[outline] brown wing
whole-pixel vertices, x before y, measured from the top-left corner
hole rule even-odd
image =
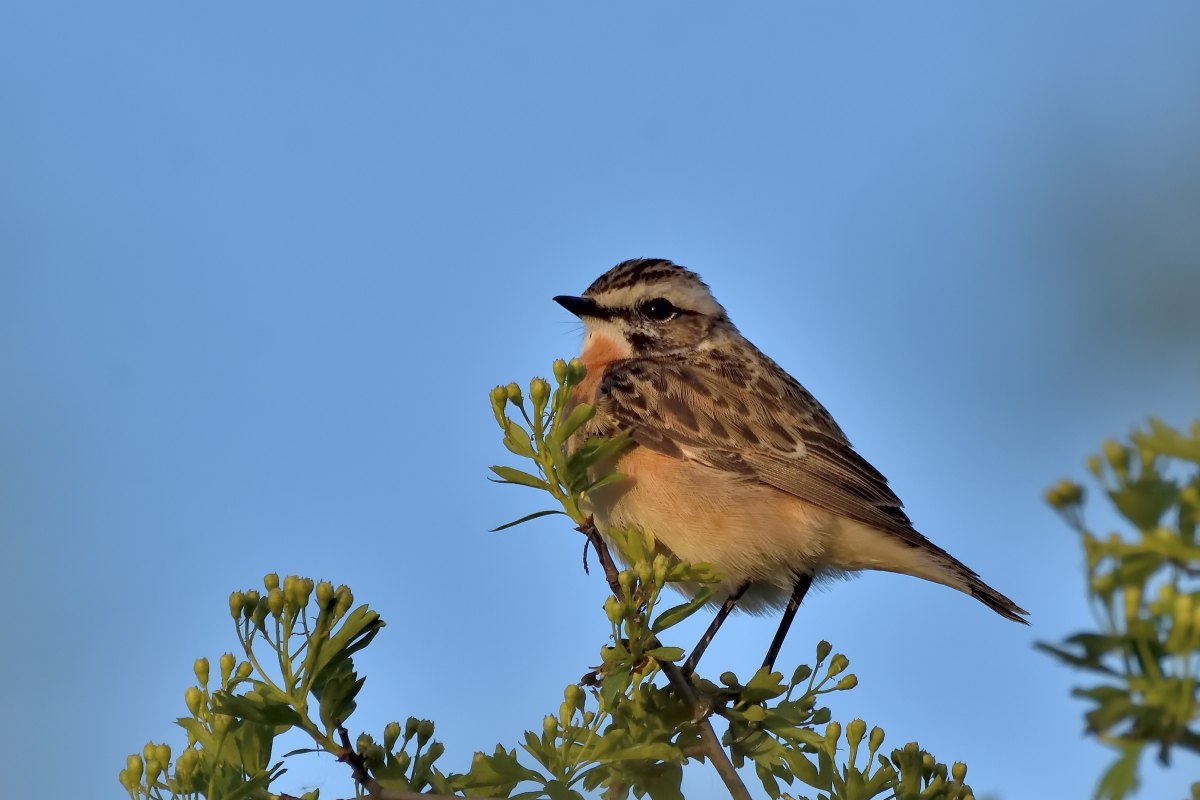
[[[611,364],[599,384],[596,396],[599,419],[612,419],[619,427],[631,429],[636,443],[670,456],[688,459],[747,478],[756,479],[834,513],[896,533],[914,544],[927,544],[927,540],[913,529],[900,501],[879,471],[858,455],[825,409],[797,382],[781,370],[764,380],[734,360],[714,360],[712,366],[664,359],[635,359]]]

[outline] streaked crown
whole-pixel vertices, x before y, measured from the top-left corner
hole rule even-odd
[[[554,299],[582,319],[590,332],[599,332],[623,339],[634,353],[646,355],[696,347],[717,330],[733,330],[725,310],[713,297],[708,287],[697,274],[668,260],[643,258],[624,261],[597,278],[580,297],[561,296]]]

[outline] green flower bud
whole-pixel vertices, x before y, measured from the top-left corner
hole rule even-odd
[[[582,718],[583,724],[585,727],[590,726],[593,722],[595,718],[595,713],[589,710],[584,712]]]
[[[585,698],[583,691],[577,684],[569,684],[564,691],[564,702],[576,709],[582,709],[584,704]]]
[[[543,734],[546,739],[551,740],[555,739],[558,729],[558,719],[552,715],[545,715],[543,722]]]
[[[440,757],[445,751],[445,746],[440,742],[434,741],[429,747],[426,752],[427,756],[427,763],[431,763]]]
[[[364,732],[360,734],[356,740],[355,750],[359,753],[366,753],[374,744],[373,738]]]
[[[144,761],[148,762],[154,758],[156,745],[152,742],[148,742],[143,746],[142,756]]]
[[[832,650],[832,645],[827,641],[821,640],[817,646],[816,651],[816,661],[818,665],[826,659]]]
[[[144,771],[144,762],[142,756],[136,754],[132,754],[127,757],[126,770],[135,786],[140,784]]]
[[[530,387],[530,395],[534,408],[539,411],[545,408],[550,394],[550,385],[544,378],[536,377],[531,380]]]
[[[219,660],[219,667],[221,675],[221,684],[222,688],[227,687],[230,678],[236,665],[236,658],[230,653],[224,653]]]
[[[508,384],[505,388],[508,402],[518,406],[523,404],[524,400],[521,390],[518,384],[514,382]]]
[[[282,590],[275,588],[270,591],[267,596],[267,607],[273,617],[278,620],[281,616],[285,607],[285,598]]]
[[[490,395],[490,399],[495,418],[503,425],[504,413],[508,398],[506,387],[498,386],[491,390]]]
[[[239,619],[243,611],[245,604],[245,595],[241,592],[234,592],[230,594],[229,605],[231,615],[236,622]]]
[[[836,722],[829,722],[826,728],[825,737],[828,742],[835,742],[840,738],[842,729],[840,723]]]
[[[210,673],[209,668],[209,659],[201,657],[195,660],[194,665],[194,673],[202,687],[207,687]]]
[[[1100,457],[1096,455],[1088,457],[1085,463],[1089,472],[1097,479],[1101,479],[1103,475],[1103,463]]]
[[[401,751],[395,755],[395,763],[400,773],[406,774],[411,764],[411,756],[406,752]],[[483,759],[485,758],[482,753],[475,753],[481,763],[486,763]],[[474,758],[472,763],[475,763]]]
[[[882,728],[877,726],[872,728],[869,737],[868,742],[870,750],[873,753],[879,750],[882,745],[885,738],[885,734]]]
[[[256,607],[259,601],[261,596],[259,592],[255,590],[250,590],[245,593],[246,604],[252,607]]]
[[[334,590],[332,584],[328,581],[321,581],[316,586],[315,592],[318,605],[321,609],[325,609],[329,607],[334,598]]]
[[[236,679],[240,680],[244,680],[252,674],[253,670],[251,664],[247,661],[243,661],[238,664],[235,674]]]
[[[406,721],[404,733],[404,738],[406,742],[414,736],[417,732],[420,722],[417,718],[410,716]]]
[[[563,359],[557,359],[553,362],[552,371],[556,381],[560,385],[566,385],[567,365]]]
[[[316,583],[310,578],[305,577],[298,579],[297,588],[297,597],[296,606],[298,609],[307,606],[312,595]]]
[[[1127,474],[1130,460],[1130,454],[1129,450],[1114,440],[1108,439],[1102,445],[1102,449],[1105,457],[1116,474],[1121,477]]]
[[[334,601],[333,612],[333,616],[341,618],[346,612],[350,610],[350,606],[354,605],[354,593],[350,591],[350,587],[343,583],[333,594]]]
[[[434,723],[429,720],[420,720],[417,729],[417,742],[419,747],[423,747],[427,743],[434,733]]]
[[[843,691],[852,689],[857,686],[858,680],[854,674],[849,674],[839,680],[835,687],[836,690]]]
[[[279,588],[280,580],[277,573],[269,573],[264,576],[264,587],[269,591]]]
[[[861,719],[854,719],[846,725],[846,736],[847,742],[851,748],[857,748],[866,734],[866,723]]]
[[[148,786],[154,786],[157,782],[162,773],[163,765],[155,759],[151,759],[146,762],[146,774]]]
[[[834,655],[830,662],[827,675],[832,676],[836,676],[846,669],[848,665],[848,658],[841,653]]]
[[[573,386],[578,385],[585,378],[587,370],[578,357],[572,359],[567,363],[566,372],[566,377],[568,385]]]
[[[967,767],[965,763],[961,762],[954,762],[951,768],[951,774],[954,780],[960,784],[964,782],[967,774]]]
[[[234,721],[231,716],[224,714],[214,714],[212,721],[212,727],[214,732],[218,735],[223,735],[227,733],[231,727]]]
[[[185,702],[186,706],[193,717],[199,717],[200,711],[203,701],[203,692],[198,688],[193,686],[185,690]]]
[[[604,609],[607,617],[613,625],[619,624],[623,620],[624,604],[615,597],[609,596],[604,603]]]
[[[383,742],[384,749],[390,753],[393,751],[395,744],[398,740],[401,733],[401,730],[398,722],[394,721],[387,724],[384,729]]]

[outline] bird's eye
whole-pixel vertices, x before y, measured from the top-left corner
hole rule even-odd
[[[664,298],[655,298],[641,304],[640,309],[641,313],[646,317],[652,320],[663,322],[671,319],[678,314],[678,309],[668,300]]]

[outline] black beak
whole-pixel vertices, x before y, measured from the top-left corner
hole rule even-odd
[[[582,318],[594,318],[603,319],[611,316],[611,312],[598,304],[595,300],[587,297],[568,296],[564,295],[553,297],[554,301],[576,316]]]

